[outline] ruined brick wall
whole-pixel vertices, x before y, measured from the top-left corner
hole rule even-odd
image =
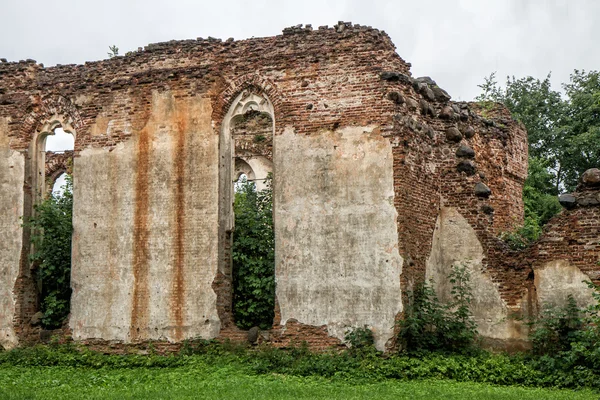
[[[1,304],[0,332],[9,346],[27,335],[29,320],[37,308],[35,286],[28,261],[29,233],[15,222],[22,214],[26,219],[37,199],[40,139],[58,125],[75,134],[74,175],[73,297],[70,323],[75,339],[132,341],[157,340],[177,341],[191,337],[244,337],[233,326],[231,311],[231,278],[232,186],[239,158],[253,168],[273,169],[277,296],[276,322],[268,340],[281,346],[304,339],[317,348],[339,343],[348,328],[367,325],[374,329],[378,348],[391,344],[395,320],[403,315],[402,295],[418,281],[435,277],[440,298],[448,297],[447,277],[452,265],[466,264],[476,287],[476,318],[484,335],[496,340],[521,340],[526,333],[518,323],[508,322],[510,313],[532,310],[537,288],[549,281],[533,270],[559,271],[556,260],[593,275],[592,261],[597,255],[597,208],[577,208],[552,221],[540,243],[524,252],[511,252],[498,236],[523,222],[522,186],[527,172],[526,130],[500,105],[456,102],[430,78],[413,78],[385,32],[343,22],[332,28],[290,27],[280,36],[239,41],[203,39],[154,44],[124,56],[91,63],[44,68],[33,61],[0,64],[0,140],[2,179],[2,231],[17,239],[0,243],[0,256],[4,267],[0,288],[10,301]],[[250,164],[262,157],[264,164]]]
[[[532,269],[530,278],[533,282],[531,297],[535,302],[532,306],[534,309],[551,304],[559,306],[566,304],[567,296],[571,293],[581,307],[593,302],[591,291],[583,281],[590,281],[600,285],[600,169],[590,169],[583,174],[580,184],[575,193],[562,195],[559,198],[565,209],[548,222],[540,239],[533,245],[518,256],[521,262]]]
[[[499,233],[511,230],[522,223],[523,213],[522,187],[527,172],[527,150],[526,133],[523,127],[513,120],[507,110],[497,104],[482,112],[481,106],[475,103],[456,103],[449,101],[450,97],[429,78],[413,78],[404,74],[393,72],[382,75],[388,89],[388,98],[395,103],[397,108],[392,132],[389,136],[394,146],[395,192],[395,202],[399,212],[399,229],[410,268],[404,274],[424,277],[425,261],[429,254],[435,221],[441,207],[453,207],[459,209],[478,233],[482,241],[494,242]]]

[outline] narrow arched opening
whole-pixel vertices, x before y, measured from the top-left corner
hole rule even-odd
[[[72,161],[75,139],[73,130],[67,125],[63,125],[59,119],[45,125],[34,142],[35,150],[32,161],[33,207],[29,224],[30,228],[32,269],[37,283],[38,301],[38,320],[45,329],[54,329],[63,327],[69,314],[70,308],[71,288],[70,284],[73,194],[72,185]]]
[[[229,260],[228,270],[231,281],[231,313],[235,324],[238,328],[247,329],[257,326],[262,329],[268,329],[273,325],[275,302],[275,267],[272,195],[273,191],[273,165],[272,161],[274,124],[272,103],[259,91],[246,90],[237,97],[225,119],[221,138],[223,166],[222,180],[227,186],[223,186],[224,197],[231,196],[227,203],[233,206],[223,208],[228,214],[224,216],[223,221],[228,221],[230,229],[225,229],[224,260]]]

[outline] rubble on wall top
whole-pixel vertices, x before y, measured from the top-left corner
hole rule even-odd
[[[109,59],[85,62],[82,66],[99,63],[118,63],[139,55],[151,53],[166,54],[172,54],[189,51],[205,51],[218,52],[227,47],[232,47],[244,45],[272,47],[273,42],[282,41],[281,45],[285,47],[285,41],[291,35],[302,34],[313,43],[322,40],[326,40],[323,35],[335,37],[341,33],[340,38],[360,37],[366,42],[384,42],[386,47],[396,49],[386,33],[370,26],[364,26],[347,22],[340,21],[332,27],[321,26],[316,30],[309,24],[301,24],[283,29],[282,35],[270,37],[251,38],[236,41],[232,37],[225,40],[213,37],[182,40],[172,40],[164,42],[152,43],[121,55],[115,56]],[[0,59],[0,68],[17,69],[24,69],[33,66],[44,68],[43,64],[37,64],[35,60],[29,59],[16,62],[10,62],[5,59]],[[74,68],[80,66],[75,64],[59,65],[49,68]]]
[[[560,195],[559,200],[560,204],[567,209],[572,209],[577,207],[600,206],[600,169],[596,168],[592,168],[584,172],[581,177],[579,185],[574,193]]]

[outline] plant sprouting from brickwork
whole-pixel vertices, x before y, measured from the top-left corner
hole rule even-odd
[[[34,215],[26,224],[31,228],[31,239],[34,251],[30,259],[36,267],[38,281],[41,285],[41,310],[43,314],[42,325],[47,328],[60,328],[70,312],[70,302],[71,290],[70,283],[71,261],[72,215],[73,198],[71,177],[67,176],[66,183],[62,192],[55,192],[35,207]]]
[[[115,45],[111,45],[113,46],[109,46],[109,50],[111,50],[106,54],[110,57],[108,58],[112,58],[118,56],[119,48]]]
[[[272,179],[270,174],[266,181],[266,189],[257,191],[253,182],[242,181],[237,186],[234,205],[235,219],[235,225],[232,254],[233,264],[233,308],[235,321],[238,327],[246,329],[256,326],[265,329],[271,327],[274,315],[275,287],[274,268],[274,238],[272,208]]]

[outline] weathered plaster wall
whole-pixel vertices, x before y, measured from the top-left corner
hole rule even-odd
[[[292,319],[304,324],[317,326],[326,325],[330,335],[343,339],[346,328],[369,326],[373,328],[377,347],[382,349],[392,336],[396,314],[402,311],[400,280],[403,261],[398,252],[398,241],[394,203],[391,144],[371,126],[346,128],[333,131],[323,131],[310,136],[298,135],[290,128],[275,138],[274,168],[276,172],[274,188],[274,208],[276,247],[276,289],[282,325]]]
[[[101,338],[108,340],[136,341],[148,339],[177,341],[196,336],[211,338],[218,334],[220,326],[216,308],[216,296],[211,286],[217,270],[218,186],[218,135],[214,134],[211,124],[211,104],[206,98],[198,97],[177,100],[173,92],[152,93],[152,106],[148,121],[141,130],[133,132],[132,140],[119,144],[111,151],[104,149],[85,149],[75,158],[73,263],[72,282],[73,289],[71,325],[75,339]]]
[[[536,290],[538,304],[541,306],[549,306],[564,307],[567,303],[568,296],[572,295],[580,307],[585,307],[596,302],[592,296],[593,290],[589,288],[585,282],[590,281],[590,277],[584,273],[576,266],[572,265],[566,260],[554,260],[546,263],[540,267],[535,269],[535,275],[534,282]]]
[[[7,128],[7,122],[6,118],[0,118],[0,347],[11,348],[18,343],[14,328],[14,324],[16,299],[14,289],[18,274],[21,254],[22,236],[21,218],[23,211],[23,202],[24,158],[22,154],[10,149]]]
[[[433,286],[440,300],[446,304],[452,301],[452,284],[448,278],[453,266],[465,265],[470,274],[470,285],[472,290],[473,298],[471,309],[478,328],[479,334],[486,338],[499,339],[507,339],[520,338],[520,326],[513,320],[509,318],[509,311],[505,302],[501,297],[497,284],[492,279],[482,262],[484,257],[484,250],[473,228],[456,208],[445,207],[440,210],[435,227],[432,243],[432,251],[427,261],[426,276],[427,280],[433,280]]]

